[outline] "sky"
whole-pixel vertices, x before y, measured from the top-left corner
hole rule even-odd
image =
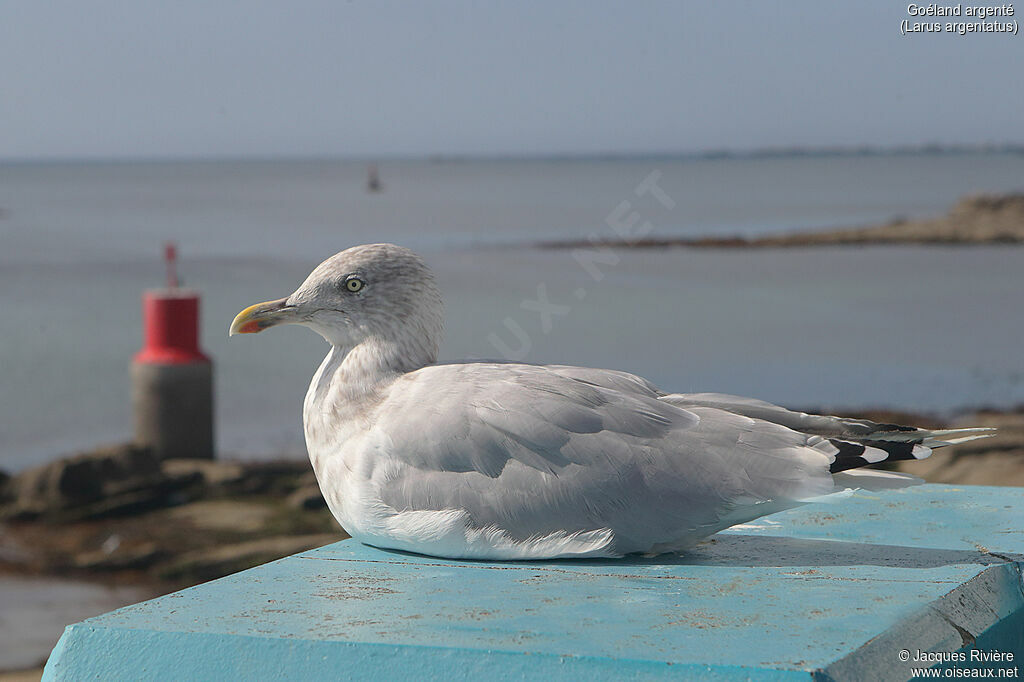
[[[880,146],[1024,143],[1024,90],[1018,86],[1024,59],[1024,37],[996,33],[900,35],[900,22],[907,17],[907,4],[890,0],[823,3],[814,0],[707,2],[456,2],[189,0],[171,2],[129,1],[6,0],[0,4],[0,159],[206,157],[638,154],[791,147]]]

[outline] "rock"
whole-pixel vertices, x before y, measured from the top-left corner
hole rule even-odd
[[[236,533],[254,533],[262,531],[275,512],[269,504],[236,500],[199,500],[167,511],[168,519],[174,523],[186,523],[197,530],[204,531],[228,531]]]
[[[79,569],[99,571],[139,570],[148,568],[161,558],[163,554],[154,542],[150,542],[129,548],[119,547],[111,551],[104,549],[80,553],[73,558],[73,566]]]
[[[960,219],[970,219],[980,216],[1006,216],[1017,221],[1024,215],[1024,194],[973,194],[961,198],[950,211],[950,217]]]
[[[315,479],[308,463],[303,460],[284,460],[272,462],[240,462],[181,459],[173,459],[162,462],[163,471],[169,476],[199,475],[203,481],[205,497],[265,494],[284,496]]]
[[[304,460],[293,461],[283,460],[272,462],[258,462],[248,463],[245,468],[245,477],[239,483],[232,492],[236,494],[248,495],[255,494],[265,494],[284,497],[297,489],[308,484],[311,480],[315,482],[315,477],[308,462]]]
[[[5,486],[8,500],[0,509],[0,519],[26,520],[35,518],[62,521],[136,513],[143,510],[178,503],[186,498],[186,489],[200,480],[195,476],[166,476],[161,470],[159,461],[150,450],[129,444],[105,448],[60,460],[25,471],[13,477]]]
[[[315,534],[295,536],[280,536],[226,545],[207,550],[199,550],[187,553],[160,571],[160,577],[164,579],[198,581],[211,579],[239,571],[264,563],[341,540],[348,536],[340,532],[331,534]]]
[[[191,475],[200,477],[206,494],[228,494],[246,478],[246,472],[244,467],[240,462],[194,459],[169,459],[161,461],[161,469],[165,475],[172,477]]]
[[[26,566],[31,564],[35,554],[21,541],[10,533],[4,531],[7,530],[0,525],[0,565],[17,565]]]
[[[12,477],[7,472],[0,470],[0,506],[10,501],[12,495],[9,484]]]
[[[286,502],[289,507],[300,510],[317,510],[326,508],[327,506],[318,484],[304,486],[298,489],[287,498]]]
[[[137,513],[151,509],[179,504],[200,498],[255,495],[268,495],[284,498],[296,490],[315,483],[315,478],[306,461],[288,461],[248,463],[187,459],[161,461],[148,449],[129,444],[109,447],[63,459],[28,470],[7,480],[0,479],[0,520],[32,520],[69,521]]]

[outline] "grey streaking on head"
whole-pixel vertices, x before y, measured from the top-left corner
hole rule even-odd
[[[394,244],[354,246],[324,261],[288,298],[247,307],[232,322],[230,333],[251,333],[282,323],[304,324],[323,336],[332,346],[313,378],[304,402],[304,428],[310,458],[328,506],[341,525],[356,539],[373,545],[453,558],[533,559],[563,557],[605,557],[681,550],[722,529],[878,478],[881,486],[908,482],[880,472],[851,481],[843,471],[883,460],[925,458],[935,447],[991,435],[990,429],[928,430],[795,412],[760,401],[717,394],[665,394],[643,378],[613,370],[491,362],[434,364],[442,331],[442,300],[430,271],[416,254]]]

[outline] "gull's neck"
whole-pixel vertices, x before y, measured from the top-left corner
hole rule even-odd
[[[305,399],[304,416],[308,440],[311,426],[314,434],[320,432],[317,422],[326,419],[359,419],[368,415],[369,409],[377,403],[390,384],[401,375],[436,361],[436,354],[425,346],[401,344],[371,337],[355,345],[333,344],[312,380]]]
[[[315,470],[319,471],[323,456],[328,456],[349,439],[365,432],[369,425],[368,421],[373,409],[380,401],[393,381],[406,372],[415,370],[427,363],[417,363],[394,345],[368,339],[355,346],[333,345],[312,379],[304,401],[303,418],[307,448]]]
[[[375,397],[382,388],[400,375],[418,367],[410,367],[407,363],[397,362],[393,350],[386,345],[367,340],[353,347],[333,345],[321,365],[310,387],[312,396],[321,406],[330,401],[332,406],[353,401],[365,402],[367,398]]]

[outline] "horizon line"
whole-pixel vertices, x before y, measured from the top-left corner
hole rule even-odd
[[[890,145],[768,146],[745,149],[717,148],[693,151],[631,151],[520,153],[506,152],[480,153],[435,153],[413,154],[392,153],[370,154],[330,154],[272,153],[196,155],[190,154],[153,155],[69,156],[0,157],[0,164],[101,163],[260,162],[305,161],[342,161],[376,163],[392,161],[419,161],[443,163],[478,161],[617,161],[654,159],[677,160],[710,160],[803,157],[967,154],[974,153],[1024,153],[1024,142],[950,144],[928,143]]]

